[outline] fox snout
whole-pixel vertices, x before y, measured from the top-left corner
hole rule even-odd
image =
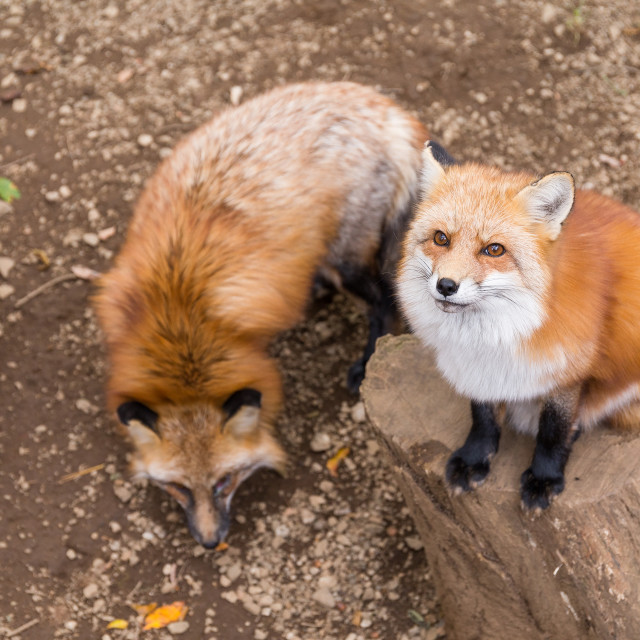
[[[458,291],[459,286],[460,285],[453,280],[449,278],[444,277],[439,279],[436,285],[437,292],[445,297],[450,296],[454,294]]]
[[[208,549],[213,549],[221,543],[227,535],[230,527],[230,512],[227,505],[213,497],[209,499],[187,505],[182,505],[185,512],[190,533],[199,544]]]

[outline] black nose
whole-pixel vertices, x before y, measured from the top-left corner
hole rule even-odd
[[[217,537],[211,540],[199,540],[196,538],[200,545],[208,549],[214,549],[219,545],[221,541],[220,538]]]
[[[437,283],[436,287],[438,292],[442,295],[446,297],[451,295],[457,292],[458,288],[458,284],[451,279],[447,278],[441,278]]]

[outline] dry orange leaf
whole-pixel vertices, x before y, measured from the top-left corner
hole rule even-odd
[[[347,457],[350,453],[350,447],[343,447],[338,450],[336,454],[327,461],[326,466],[332,476],[336,477],[338,475],[337,472],[338,467],[343,459]]]
[[[127,621],[123,619],[115,619],[110,622],[109,623],[106,628],[109,629],[127,629],[129,625],[128,621]]]
[[[129,604],[128,606],[138,613],[138,615],[143,616],[147,615],[157,608],[158,604],[154,602],[147,604]]]
[[[169,605],[159,607],[146,615],[143,630],[153,629],[166,627],[170,623],[182,620],[186,615],[188,608],[184,602],[180,601],[176,601]]]

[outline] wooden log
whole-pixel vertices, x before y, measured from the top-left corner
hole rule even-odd
[[[381,338],[368,368],[362,392],[368,415],[385,450],[419,530],[441,604],[449,640],[576,640],[595,639],[638,640],[640,636],[640,438],[601,429],[582,436],[576,443],[566,468],[566,489],[537,519],[521,511],[519,491],[520,476],[530,463],[535,439],[505,429],[487,481],[473,492],[457,496],[450,495],[444,480],[445,464],[451,453],[464,442],[471,423],[469,402],[457,395],[438,373],[433,357],[411,336]]]

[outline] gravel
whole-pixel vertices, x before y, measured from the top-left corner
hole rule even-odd
[[[277,427],[290,459],[287,479],[262,470],[239,489],[227,549],[210,552],[193,543],[178,507],[155,487],[132,480],[127,469],[127,447],[104,406],[105,361],[101,338],[89,305],[92,286],[87,280],[63,280],[16,311],[14,301],[80,264],[102,273],[109,267],[123,239],[130,213],[147,177],[183,135],[218,111],[285,81],[346,78],[378,86],[417,115],[455,157],[536,171],[571,170],[580,186],[590,186],[640,209],[640,186],[637,148],[640,141],[640,47],[637,6],[624,0],[566,4],[495,0],[488,3],[360,0],[301,3],[291,0],[190,0],[146,3],[139,0],[0,0],[0,88],[15,96],[0,105],[0,173],[17,183],[23,198],[0,205],[0,390],[4,402],[0,418],[0,532],[0,560],[5,578],[0,585],[0,636],[30,624],[13,638],[132,640],[141,637],[141,621],[130,605],[186,601],[188,617],[152,634],[160,640],[180,635],[208,640],[403,640],[444,638],[435,589],[416,528],[369,427],[362,403],[345,390],[346,371],[365,343],[366,323],[359,306],[341,295],[313,302],[307,319],[272,345],[284,376],[285,408]],[[326,461],[344,446],[351,450],[333,477],[326,468]],[[106,629],[115,617],[129,621],[129,630]],[[47,268],[33,251],[49,257]]]

